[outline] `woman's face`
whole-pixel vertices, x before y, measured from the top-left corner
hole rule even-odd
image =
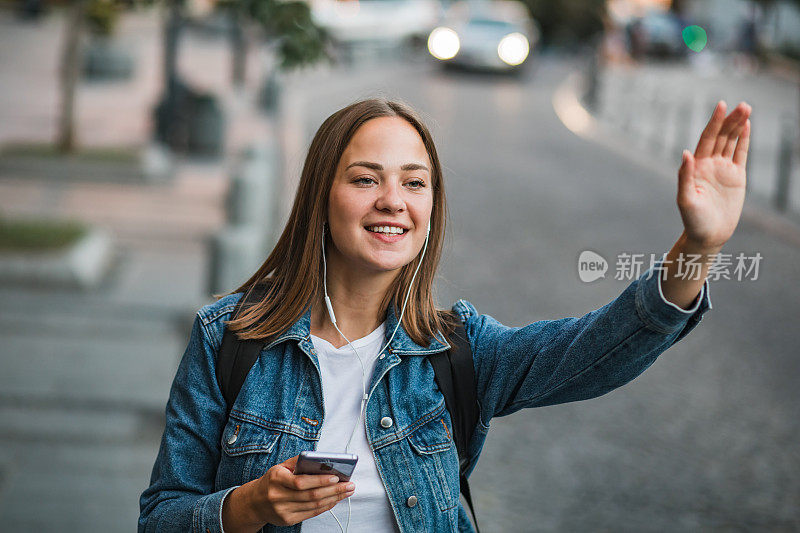
[[[326,252],[353,270],[371,272],[384,272],[399,269],[415,259],[423,247],[432,210],[433,198],[430,161],[422,139],[413,126],[400,117],[381,117],[367,121],[355,133],[339,161],[329,197],[328,220],[333,245]],[[403,234],[387,233],[382,225],[403,228]]]

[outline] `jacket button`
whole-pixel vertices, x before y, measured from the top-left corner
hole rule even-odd
[[[418,499],[416,496],[413,495],[408,498],[406,503],[409,508],[413,508],[417,505]]]
[[[380,421],[380,425],[384,428],[390,428],[393,424],[393,420],[389,417],[383,417]]]
[[[237,436],[234,432],[234,434],[230,436],[227,440],[227,442],[229,445],[233,445],[236,441],[237,440]]]

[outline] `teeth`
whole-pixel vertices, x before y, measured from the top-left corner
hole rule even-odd
[[[366,229],[373,232],[385,233],[390,234],[402,234],[404,230],[402,228],[390,226],[375,226],[369,227]]]

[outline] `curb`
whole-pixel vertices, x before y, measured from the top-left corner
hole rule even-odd
[[[0,177],[17,176],[40,178],[58,182],[84,181],[109,183],[136,184],[142,183],[159,184],[168,183],[174,173],[174,159],[164,147],[154,143],[150,143],[139,150],[135,161],[84,160],[79,157],[62,156],[53,158],[24,155],[0,155]]]
[[[71,247],[56,251],[13,253],[0,254],[0,282],[4,284],[60,286],[86,290],[97,287],[105,278],[112,264],[113,256],[113,243],[110,232],[104,229],[95,227],[90,229],[88,233]]]
[[[653,165],[654,159],[670,164],[668,160],[659,155],[649,155],[640,150],[630,150],[630,143],[620,133],[605,126],[592,115],[582,104],[579,97],[583,76],[576,70],[567,75],[554,91],[552,99],[553,109],[563,125],[577,136],[605,147],[616,154],[656,173],[665,179],[675,183],[677,188],[677,169],[680,165],[679,161],[675,162],[675,174],[668,172],[665,165]],[[741,219],[795,247],[800,249],[800,220],[792,220],[792,216],[779,213],[765,205],[756,198],[746,198],[742,213]]]

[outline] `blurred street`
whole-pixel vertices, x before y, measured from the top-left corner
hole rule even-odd
[[[424,58],[369,60],[349,67],[308,69],[285,77],[279,120],[256,114],[253,101],[263,57],[252,53],[252,80],[237,94],[218,73],[228,52],[223,41],[188,37],[183,45],[183,68],[189,78],[219,93],[229,117],[229,143],[221,164],[179,158],[174,178],[165,182],[120,183],[0,174],[0,211],[6,215],[56,214],[76,217],[111,229],[116,245],[113,271],[99,288],[88,291],[0,284],[0,426],[0,522],[3,531],[131,531],[139,515],[138,498],[147,485],[163,428],[164,404],[196,310],[209,301],[209,240],[226,222],[225,198],[236,154],[250,143],[278,142],[281,155],[280,220],[286,219],[310,136],[330,113],[357,99],[376,95],[402,99],[419,109],[431,129],[445,170],[450,218],[437,289],[440,308],[462,297],[508,326],[521,326],[536,320],[580,316],[613,300],[632,280],[615,280],[612,272],[594,283],[582,283],[577,274],[578,255],[591,249],[612,263],[620,253],[661,254],[669,250],[683,229],[675,202],[679,159],[666,147],[639,142],[640,131],[619,121],[625,98],[669,78],[693,81],[693,70],[650,69],[644,79],[634,69],[604,81],[618,99],[598,113],[593,135],[569,129],[554,107],[554,96],[570,89],[569,78],[585,69],[585,59],[551,52],[538,57],[521,78],[446,71]],[[482,532],[551,531],[800,531],[800,364],[796,321],[800,313],[800,229],[796,215],[772,212],[768,201],[754,199],[724,252],[763,256],[757,280],[711,280],[712,309],[699,326],[631,384],[596,400],[525,411],[494,421],[481,460],[470,481]],[[52,138],[59,19],[28,27],[0,14],[0,83],[8,93],[0,101],[0,141]],[[80,133],[88,145],[140,145],[148,140],[150,109],[158,95],[158,18],[150,15],[130,18],[121,35],[142,59],[133,79],[120,85],[80,87]],[[764,131],[777,131],[781,114],[797,113],[796,89],[777,78],[744,74],[739,78],[715,77],[698,97],[686,148],[693,150],[715,99],[725,99],[730,109],[745,98]],[[756,154],[748,178],[768,199],[769,157]],[[20,61],[32,49],[42,57]]]

